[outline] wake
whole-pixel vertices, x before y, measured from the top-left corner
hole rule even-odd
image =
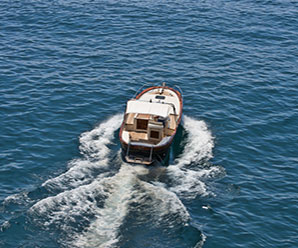
[[[206,184],[201,180],[203,179],[210,178],[220,174],[224,173],[223,168],[219,166],[199,166],[203,160],[208,161],[213,157],[212,150],[214,146],[214,138],[208,129],[206,123],[203,121],[194,119],[184,115],[184,123],[183,125],[188,134],[187,141],[181,156],[175,160],[175,163],[169,166],[167,169],[168,176],[172,178],[175,183],[169,189],[180,196],[191,198],[194,198],[198,195],[206,196],[213,193],[208,191]],[[197,166],[189,166],[194,164]]]
[[[79,145],[80,152],[83,156],[83,158],[74,160],[69,163],[69,170],[59,176],[55,178],[50,179],[44,182],[42,186],[48,189],[69,190],[67,189],[75,188],[81,185],[87,184],[91,182],[95,179],[96,175],[96,171],[100,169],[106,169],[108,166],[109,156],[111,151],[108,147],[109,144],[111,144],[114,132],[119,128],[122,120],[122,114],[118,114],[113,116],[105,122],[101,124],[95,128],[91,131],[83,133],[80,137],[80,147]],[[106,176],[103,173],[102,177]]]
[[[184,127],[188,135],[186,145],[180,157],[173,163],[159,172],[166,175],[172,183],[170,185],[159,181],[159,175],[153,180],[149,181],[141,180],[144,176],[149,175],[151,169],[143,166],[130,165],[121,161],[120,150],[114,163],[120,164],[120,169],[111,168],[111,160],[112,150],[108,147],[113,141],[115,131],[121,126],[122,115],[118,114],[88,132],[83,133],[80,138],[80,151],[83,157],[70,162],[68,171],[43,183],[42,187],[52,192],[59,192],[35,203],[29,210],[29,214],[36,224],[47,230],[58,230],[64,234],[63,245],[69,247],[116,247],[121,240],[120,230],[125,220],[133,210],[132,206],[146,204],[150,198],[151,214],[154,214],[157,223],[172,214],[179,217],[179,223],[184,226],[188,225],[190,218],[188,211],[179,198],[193,198],[199,195],[205,196],[211,193],[202,179],[215,176],[222,173],[223,168],[216,166],[205,168],[198,166],[190,166],[212,158],[212,150],[214,146],[214,139],[204,122],[185,116]],[[168,224],[173,226],[177,225],[177,220],[171,223],[168,219]]]

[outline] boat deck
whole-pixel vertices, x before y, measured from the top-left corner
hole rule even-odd
[[[161,160],[167,156],[169,147],[171,144],[181,119],[182,111],[182,97],[180,92],[164,85],[161,87],[151,87],[143,91],[133,99],[131,99],[127,102],[124,120],[120,130],[120,136],[125,158],[128,163],[151,165],[156,160]]]
[[[125,137],[124,135],[124,140],[128,143],[128,139],[135,142],[140,142],[150,144],[157,144],[165,137],[173,135],[177,127],[177,122],[178,116],[172,114],[170,115],[166,125],[162,127],[162,123],[156,121],[150,120],[150,124],[148,125],[152,125],[158,127],[162,130],[161,135],[162,135],[160,139],[156,140],[150,139],[149,135],[147,130],[140,130],[136,129],[136,123],[135,125],[134,120],[138,114],[138,118],[150,119],[150,117],[148,116],[141,116],[140,114],[130,113],[126,115],[125,126],[123,132],[127,133]]]

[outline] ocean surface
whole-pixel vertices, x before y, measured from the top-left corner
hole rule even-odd
[[[178,248],[265,247],[284,248],[298,247],[298,19],[298,2],[294,0],[171,0],[167,1],[137,0],[55,0],[0,0],[0,248],[58,248],[106,248],[110,247],[131,248]],[[148,167],[128,165],[120,157],[119,129],[126,103],[145,82],[159,85],[163,82],[182,87],[184,102],[184,118],[180,133],[171,149],[169,165]]]

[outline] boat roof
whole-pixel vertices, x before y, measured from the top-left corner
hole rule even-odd
[[[160,94],[161,88],[154,88],[148,91],[144,94],[140,96],[139,100],[150,102],[156,102],[161,103],[163,102],[168,104],[166,105],[170,105],[175,106],[175,111],[171,106],[171,110],[170,114],[179,114],[181,110],[181,107],[179,98],[176,92],[171,89],[167,88],[166,87],[163,91],[163,94]]]
[[[137,113],[155,115],[160,116],[164,118],[166,118],[170,113],[172,107],[170,105],[162,103],[150,102],[133,99],[134,100],[130,100],[127,102],[126,113]]]

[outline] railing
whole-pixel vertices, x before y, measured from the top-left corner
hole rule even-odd
[[[175,88],[180,92],[182,99],[183,97],[183,93],[181,88],[179,87],[181,86],[175,85],[172,87]]]
[[[148,164],[148,165],[154,162],[153,157],[153,146],[151,146],[149,158],[140,154],[136,155],[137,154],[129,154],[130,143],[129,142],[125,158],[128,163],[135,163]]]
[[[134,96],[132,97],[135,98],[136,98],[136,97],[141,90],[146,86],[150,84],[151,85],[153,84],[149,82],[150,83],[146,83],[136,91]]]
[[[150,82],[148,83],[146,83],[136,91],[134,96],[133,97],[133,98],[137,98],[136,97],[141,90],[146,86],[148,85],[152,86],[156,86],[157,85]],[[177,88],[175,89],[179,91],[177,92],[180,92],[182,99],[183,97],[183,93],[181,89],[178,85],[173,85],[172,88]],[[163,84],[165,84],[164,81]]]

